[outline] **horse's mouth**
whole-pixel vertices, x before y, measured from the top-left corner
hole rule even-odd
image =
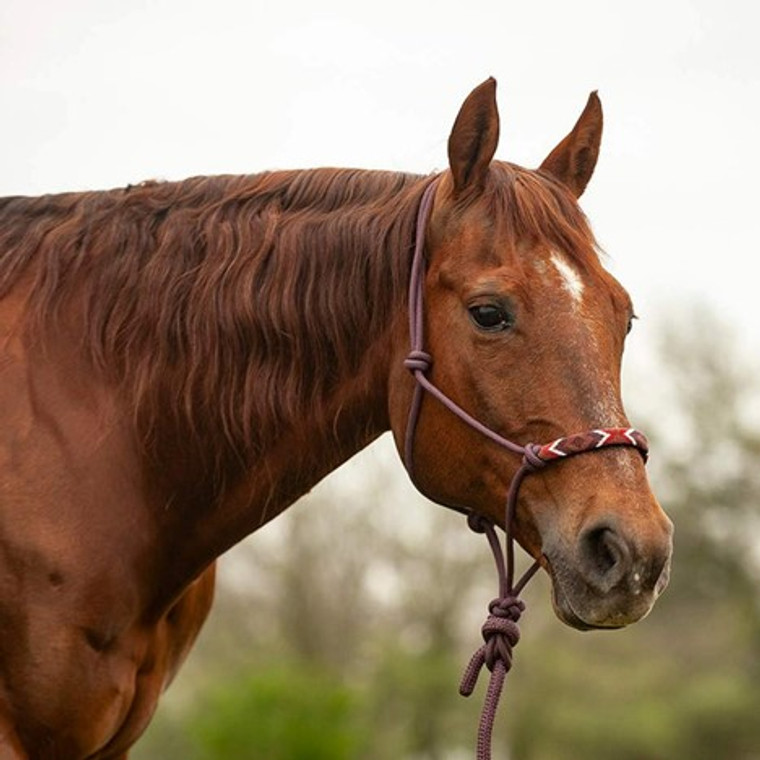
[[[575,611],[567,596],[557,584],[552,582],[552,602],[555,613],[559,620],[570,627],[579,631],[602,630],[616,630],[625,627],[626,623],[596,623],[588,622],[579,615]]]
[[[638,621],[647,615],[654,601],[645,601],[647,595],[639,594],[626,600],[626,597],[608,598],[602,597],[595,599],[586,593],[575,590],[576,583],[566,572],[560,573],[555,572],[549,559],[544,555],[542,563],[550,575],[552,592],[552,605],[558,619],[570,627],[579,631],[602,630],[618,630]]]

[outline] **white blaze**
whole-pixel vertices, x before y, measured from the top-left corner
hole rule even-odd
[[[559,253],[553,252],[551,256],[550,260],[562,279],[564,289],[568,292],[576,305],[580,305],[585,287],[580,275],[576,269]]]
[[[616,392],[611,384],[597,383],[596,388],[591,397],[586,399],[585,411],[591,419],[602,421],[603,426],[628,426]],[[539,271],[546,272],[549,266],[553,267],[559,276],[562,289],[569,297],[572,309],[579,313],[581,309],[586,286],[579,271],[565,255],[557,251],[552,251],[546,264],[546,268],[540,266]],[[577,355],[583,358],[584,365],[593,366],[599,356],[599,348],[595,331],[598,327],[598,323],[589,317],[578,324],[573,340]],[[621,471],[634,474],[634,459],[630,454],[630,450],[626,448],[616,452]]]

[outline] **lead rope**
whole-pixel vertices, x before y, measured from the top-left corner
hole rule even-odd
[[[498,445],[522,457],[522,461],[510,484],[505,511],[505,555],[492,520],[455,505],[443,505],[467,515],[469,527],[476,532],[485,534],[494,557],[498,576],[499,594],[489,605],[489,615],[482,628],[484,643],[471,658],[460,684],[460,695],[470,696],[474,690],[481,669],[485,665],[491,673],[479,724],[477,744],[477,760],[490,760],[493,726],[505,679],[512,665],[512,651],[520,637],[518,622],[526,606],[518,596],[541,566],[536,560],[514,584],[514,539],[512,531],[520,487],[525,476],[561,459],[610,446],[629,446],[637,448],[646,461],[649,446],[644,434],[634,428],[603,428],[561,438],[542,446],[534,444],[518,445],[494,432],[469,414],[432,383],[427,377],[432,365],[432,356],[424,350],[424,301],[423,294],[425,229],[431,211],[438,178],[436,176],[425,189],[418,210],[414,253],[409,283],[409,315],[410,351],[403,364],[416,380],[405,432],[404,461],[410,477],[414,483],[413,456],[414,438],[425,392],[431,394],[457,417]]]
[[[481,630],[484,643],[473,655],[466,668],[460,683],[459,691],[462,696],[469,697],[474,691],[480,672],[485,665],[491,673],[481,713],[478,731],[476,756],[477,760],[490,760],[493,728],[497,710],[506,677],[512,666],[513,650],[520,638],[518,623],[526,605],[519,597],[520,593],[541,566],[536,560],[521,577],[518,582],[514,584],[514,543],[511,531],[507,531],[506,543],[507,549],[506,561],[493,522],[487,518],[471,513],[468,517],[468,525],[474,532],[486,534],[494,558],[498,577],[499,595],[489,603],[489,615]],[[520,485],[525,475],[546,465],[545,461],[524,457],[523,463],[513,479],[507,501],[507,527],[512,524]]]

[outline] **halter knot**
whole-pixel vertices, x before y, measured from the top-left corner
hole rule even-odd
[[[404,367],[413,373],[418,371],[424,374],[428,372],[432,365],[432,358],[430,354],[421,350],[412,350],[404,361]]]
[[[475,533],[484,534],[493,523],[491,520],[483,515],[473,512],[469,512],[467,515],[467,523],[469,528]]]
[[[481,630],[485,643],[484,661],[487,668],[492,672],[498,661],[502,663],[507,672],[511,669],[513,647],[519,642],[520,632],[517,624],[525,606],[523,602],[515,597],[510,596],[493,600],[489,606],[490,613]]]
[[[484,643],[473,655],[466,669],[460,684],[460,694],[467,697],[473,692],[480,672],[484,664],[493,674],[498,668],[504,676],[511,668],[513,647],[519,642],[520,632],[517,624],[525,607],[524,602],[511,593],[503,597],[492,600],[489,606],[490,613],[482,628]]]
[[[548,461],[542,458],[539,454],[541,447],[535,444],[528,443],[524,448],[523,455],[523,464],[529,471],[533,472],[541,469],[547,466]]]

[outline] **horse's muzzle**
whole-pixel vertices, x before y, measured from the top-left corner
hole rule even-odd
[[[646,616],[668,583],[672,550],[672,527],[669,523],[658,539],[642,545],[628,538],[609,523],[602,522],[589,526],[581,532],[573,550],[568,552],[558,548],[545,547],[544,562],[552,578],[553,600],[555,611],[560,620],[579,630],[620,628],[635,622]]]

